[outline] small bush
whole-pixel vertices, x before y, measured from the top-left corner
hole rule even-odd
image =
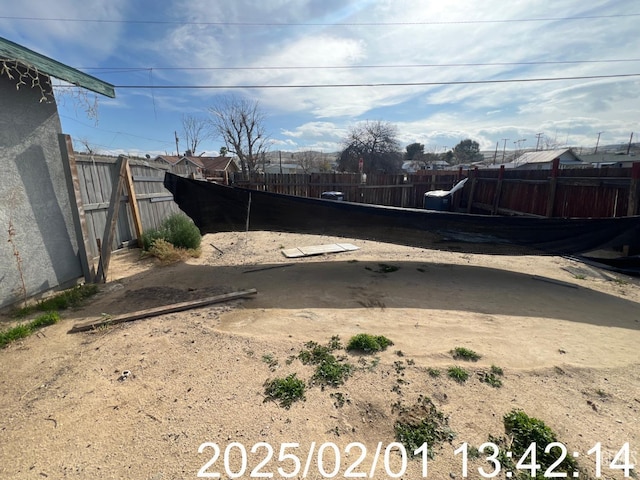
[[[468,378],[469,377],[469,373],[464,369],[460,367],[456,366],[448,368],[448,376],[453,379],[460,383],[461,383],[465,382]]]
[[[450,351],[454,359],[459,359],[471,361],[476,361],[480,359],[481,355],[472,350],[468,349],[464,347],[457,347]]]
[[[273,400],[279,402],[282,407],[289,409],[294,401],[304,400],[305,385],[304,381],[298,379],[295,373],[294,373],[284,378],[278,378],[271,380],[267,380],[264,385],[265,387],[265,401]]]
[[[197,251],[200,247],[202,238],[199,230],[191,220],[183,214],[178,213],[170,216],[165,219],[156,230],[149,230],[143,233],[141,240],[143,250],[150,252],[152,247],[161,239],[180,249]]]
[[[165,263],[172,263],[185,260],[190,256],[198,256],[190,254],[191,251],[177,248],[173,245],[163,239],[157,239],[149,249],[149,253]]]
[[[503,417],[504,424],[506,433],[512,438],[512,443],[510,449],[513,453],[513,458],[520,458],[533,442],[537,445],[536,454],[537,461],[541,466],[540,472],[544,472],[549,467],[555,463],[561,453],[559,449],[552,449],[548,452],[545,452],[545,447],[551,443],[558,441],[555,434],[543,421],[536,418],[530,417],[522,410],[512,410]],[[565,472],[571,475],[573,471],[578,471],[576,459],[569,455],[556,467],[555,472]]]
[[[349,351],[360,351],[366,353],[371,353],[381,351],[394,344],[392,341],[386,337],[382,336],[375,336],[370,334],[362,333],[363,334],[358,334],[352,337],[349,341],[346,348]]]

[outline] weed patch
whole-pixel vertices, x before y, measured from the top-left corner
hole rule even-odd
[[[372,353],[385,350],[394,343],[386,337],[363,333],[352,336],[345,348],[349,351],[358,351],[366,353]]]
[[[332,355],[330,355],[318,364],[315,372],[311,380],[311,384],[318,384],[322,386],[331,386],[336,387],[344,383],[347,377],[351,375],[353,368],[351,364],[341,362]]]
[[[79,307],[86,299],[94,295],[98,292],[98,286],[95,284],[79,285],[73,288],[54,295],[37,303],[20,309],[13,312],[13,317],[22,318],[36,311],[48,312],[62,310]]]
[[[265,389],[265,401],[276,401],[284,408],[289,409],[294,402],[300,400],[305,400],[305,383],[293,373],[285,378],[276,378],[272,380],[267,380],[264,385]]]
[[[565,471],[568,477],[572,476],[574,472],[578,471],[577,461],[570,455],[565,456],[563,460],[556,465],[562,454],[559,448],[552,448],[548,451],[545,451],[547,445],[558,441],[555,433],[541,420],[528,416],[523,410],[512,410],[503,417],[505,431],[510,440],[510,445],[507,449],[514,453],[511,459],[505,456],[501,460],[504,469],[511,471],[517,471],[514,461],[521,459],[523,455],[528,455],[524,462],[532,463],[532,453],[529,449],[532,444],[536,444],[535,461],[540,465],[540,469],[536,471],[535,479],[547,478],[545,471],[554,464],[554,473],[559,474]],[[531,470],[522,470],[514,478],[519,479],[532,478]],[[508,444],[505,438],[490,438],[491,441],[506,449]]]
[[[310,341],[305,344],[306,348],[299,353],[298,357],[303,364],[316,365],[316,370],[310,381],[311,384],[318,384],[322,387],[327,386],[337,386],[343,384],[345,380],[352,372],[354,367],[342,358],[338,359],[333,354],[334,351],[343,347],[338,336],[333,336],[327,345],[321,345],[316,342]]]
[[[278,360],[271,354],[264,354],[262,357],[262,361],[268,365],[270,370],[274,371],[277,369],[278,365]]]
[[[23,324],[21,324],[7,330],[0,332],[0,348],[3,348],[12,342],[27,337],[39,329],[56,323],[58,322],[60,318],[58,314],[54,312],[49,312],[38,317],[30,322]]]
[[[459,383],[463,383],[469,378],[469,373],[463,368],[458,366],[448,368],[448,376],[453,379]]]
[[[441,375],[441,371],[439,369],[430,367],[428,369],[427,367],[427,372],[431,377],[436,378],[440,376]]]
[[[481,357],[481,355],[472,350],[468,349],[464,347],[457,347],[450,351],[454,359],[457,359],[469,361],[478,361]]]
[[[401,412],[397,421],[394,426],[396,440],[400,442],[404,445],[408,452],[412,454],[426,442],[429,447],[428,456],[432,458],[433,447],[437,444],[453,440],[456,434],[450,429],[447,418],[442,412],[438,411],[434,404],[429,398],[420,396],[415,406],[408,408],[401,407]]]

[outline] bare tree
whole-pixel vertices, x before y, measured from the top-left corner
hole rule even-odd
[[[269,138],[265,131],[264,123],[265,117],[259,106],[258,102],[240,98],[235,96],[224,96],[213,106],[209,110],[212,115],[212,124],[214,132],[223,139],[228,151],[238,157],[244,175],[254,172],[257,164],[264,156],[269,146]]]
[[[395,173],[401,171],[402,155],[397,137],[397,127],[391,123],[379,121],[367,121],[350,128],[348,136],[344,141],[344,149],[341,153],[339,160],[339,166],[342,171],[358,172],[360,159],[363,163],[363,169],[364,173],[377,172]]]
[[[92,155],[97,154],[97,149],[92,145],[86,137],[79,138],[79,142],[84,146],[85,150],[86,153]]]
[[[182,120],[182,125],[188,152],[195,156],[198,146],[202,141],[211,136],[207,119],[190,115],[183,115]]]

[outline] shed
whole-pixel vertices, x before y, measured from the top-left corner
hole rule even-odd
[[[0,223],[6,235],[0,243],[0,307],[4,307],[51,289],[72,286],[83,276],[88,279],[89,270],[78,208],[74,194],[69,164],[63,161],[61,144],[64,138],[50,79],[54,77],[111,98],[115,97],[114,86],[15,43],[0,37],[0,163],[3,169],[3,180],[0,184]]]

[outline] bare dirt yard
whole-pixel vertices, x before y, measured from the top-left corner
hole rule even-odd
[[[222,478],[281,478],[425,478],[463,478],[463,453],[453,453],[466,441],[471,448],[505,437],[504,415],[517,408],[546,423],[571,455],[578,452],[579,478],[595,478],[599,442],[603,478],[624,478],[625,471],[610,468],[611,459],[628,443],[631,464],[640,458],[640,285],[639,280],[600,271],[562,257],[488,256],[426,250],[351,239],[263,232],[205,235],[201,258],[165,266],[133,249],[113,256],[107,284],[79,310],[60,312],[64,320],[0,351],[0,479],[171,479]],[[342,385],[323,387],[311,381],[315,366],[303,363],[298,355],[313,341],[324,346],[336,335],[344,346],[357,333],[384,335],[395,343],[384,351],[368,355],[336,350],[332,354],[353,367]],[[248,298],[72,334],[67,331],[78,322],[251,288],[259,293]],[[449,437],[429,447],[428,472],[420,458],[407,460],[405,469],[394,429],[396,423],[435,414]],[[305,398],[287,408],[265,398],[265,382],[294,373],[306,383]],[[280,249],[347,241],[361,248],[357,251],[296,259],[285,259]],[[483,478],[494,470],[486,451],[477,458],[469,453],[468,478]],[[482,355],[476,363],[453,358],[450,350],[463,346]],[[492,367],[503,371],[501,388],[485,382]],[[470,378],[461,383],[448,376],[450,367],[465,368]],[[507,478],[504,468],[496,478]],[[637,478],[639,467],[628,474]]]

